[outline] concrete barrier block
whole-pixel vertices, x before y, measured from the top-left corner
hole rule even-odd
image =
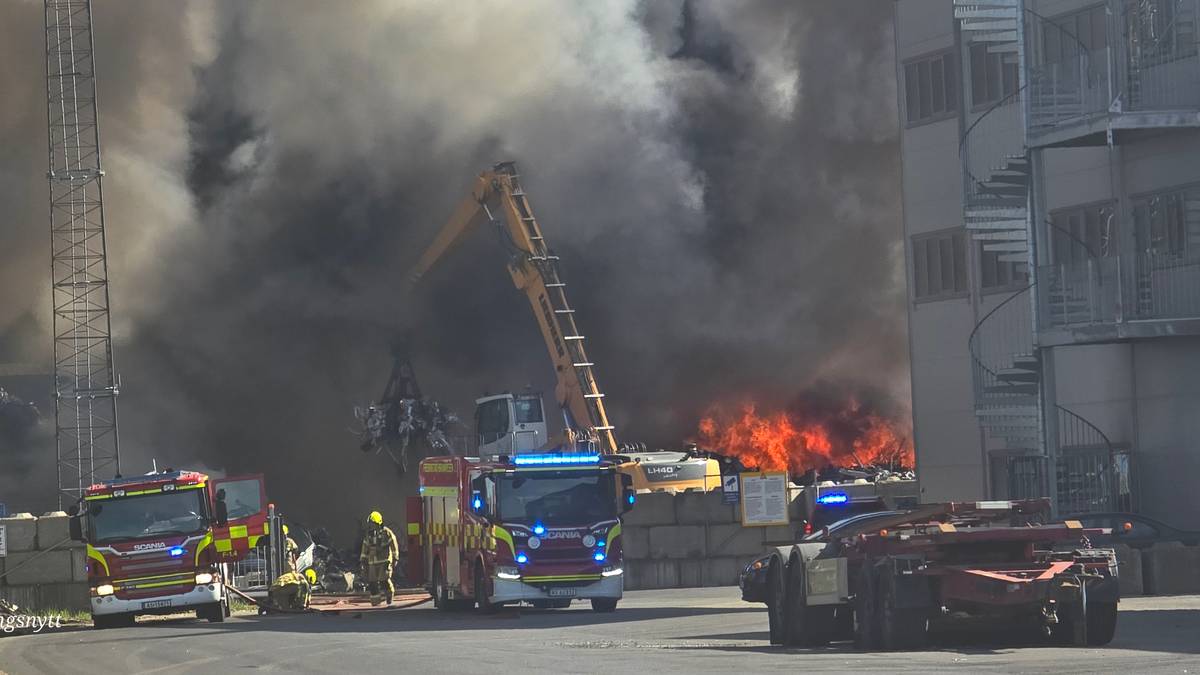
[[[737,510],[737,505],[725,504],[723,500],[723,493],[718,490],[704,493],[698,492],[678,494],[675,499],[676,517],[676,522],[681,525],[706,524],[728,524],[736,522],[740,519],[740,514]]]
[[[69,542],[69,517],[64,511],[48,512],[37,519],[37,535],[38,547],[43,550],[64,541]]]
[[[752,555],[761,553],[764,549],[762,528],[752,527],[743,527],[737,523],[729,525],[712,525],[707,528],[707,545],[706,549],[709,557]]]
[[[643,526],[662,526],[675,524],[675,495],[667,493],[645,493],[637,495],[636,502],[633,509],[621,517],[624,524]]]
[[[56,610],[80,610],[85,611],[89,609],[90,590],[87,583],[59,583],[42,585],[38,587],[38,610],[44,612],[52,612]]]
[[[620,539],[624,556],[628,559],[645,559],[649,557],[649,528],[632,526],[623,526]]]
[[[748,561],[743,557],[711,557],[703,561],[704,565],[703,586],[709,587],[724,586],[736,586],[738,582],[738,576]]]
[[[781,546],[797,542],[803,535],[803,526],[798,524],[790,524],[755,528],[762,531],[762,541],[764,546]]]
[[[1144,587],[1146,593],[1156,595],[1179,594],[1190,594],[1200,592],[1200,547],[1189,547],[1177,542],[1156,544],[1142,553]]]
[[[1115,545],[1115,550],[1118,562],[1118,579],[1121,598],[1144,595],[1143,568],[1141,551],[1125,545]]]
[[[695,588],[703,586],[704,575],[706,559],[694,559],[690,560],[682,560],[678,562],[679,576],[679,587],[684,588]]]
[[[649,557],[657,559],[662,558],[674,558],[678,559],[699,558],[705,556],[705,528],[701,526],[664,526],[649,528],[648,546]]]
[[[87,560],[86,550],[82,548],[73,548],[68,550],[71,561],[71,571],[72,569],[71,581],[76,582],[85,582],[88,580],[87,573]]]
[[[11,585],[32,585],[70,582],[72,580],[71,551],[63,550],[53,550],[45,552],[31,552],[11,553],[6,560],[7,583]],[[39,557],[28,564],[24,564],[35,556]]]
[[[10,517],[0,519],[0,524],[6,527],[7,549],[10,555],[14,552],[32,551],[37,549],[37,519],[29,513],[20,513]]]
[[[679,562],[674,560],[643,560],[641,561],[631,561],[627,567],[625,584],[626,590],[647,590],[679,587]]]

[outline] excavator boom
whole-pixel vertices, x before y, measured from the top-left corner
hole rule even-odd
[[[483,222],[493,222],[503,229],[515,252],[507,267],[515,285],[528,299],[554,365],[557,380],[556,395],[569,431],[596,437],[602,452],[615,453],[618,447],[593,370],[594,365],[587,356],[584,335],[579,331],[558,264],[558,258],[549,249],[523,189],[514,163],[504,162],[479,175],[470,192],[458,206],[414,267],[411,279],[415,284],[446,254]]]

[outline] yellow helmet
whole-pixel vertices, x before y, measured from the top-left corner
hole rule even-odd
[[[289,529],[288,526],[284,523],[282,530],[283,530],[283,533],[286,537],[289,533]]]
[[[309,567],[304,570],[304,575],[306,579],[310,585],[315,585],[317,581],[317,574],[313,568]]]
[[[382,514],[378,511],[373,511],[369,516],[368,520],[372,523],[380,526],[383,522]]]

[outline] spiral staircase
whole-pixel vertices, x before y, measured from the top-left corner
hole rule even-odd
[[[954,16],[960,23],[964,50],[983,43],[988,54],[999,54],[1002,63],[1018,66],[1018,88],[971,120],[959,144],[964,180],[964,225],[985,252],[994,252],[1000,262],[1014,262],[1033,270],[1029,241],[1033,233],[1030,209],[1031,164],[1026,142],[1026,73],[1024,47],[1024,3],[1020,0],[954,0]],[[1013,498],[1050,495],[1049,474],[1056,477],[1059,510],[1100,510],[1103,500],[1064,500],[1063,489],[1071,490],[1070,462],[1058,461],[1058,471],[1047,471],[1044,459],[1048,451],[1043,398],[1043,363],[1036,339],[1035,306],[1036,279],[992,307],[976,324],[967,342],[972,361],[976,417],[991,443],[992,456],[1009,456],[1009,476],[1028,477],[1029,485],[1010,485],[1008,492]],[[1066,452],[1065,445],[1100,447],[1111,454],[1111,445],[1099,429],[1075,413],[1056,405],[1057,447]],[[963,84],[971,82],[968,72]]]

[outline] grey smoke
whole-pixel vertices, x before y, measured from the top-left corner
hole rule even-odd
[[[469,416],[472,399],[486,391],[532,387],[554,391],[548,363],[525,300],[511,287],[497,235],[485,228],[435,270],[411,299],[401,296],[406,270],[480,170],[503,158],[519,162],[535,210],[564,265],[570,292],[621,438],[668,445],[686,437],[708,404],[749,398],[782,406],[817,381],[834,381],[908,405],[890,2],[646,2],[564,3],[216,2],[187,5],[95,0],[118,364],[125,380],[121,412],[126,469],[200,462],[229,473],[266,472],[274,499],[304,519],[337,527],[377,506],[400,518],[396,477],[377,458],[357,452],[351,410],[381,393],[390,366],[388,344],[399,330],[413,331],[415,369],[425,392]],[[0,217],[0,336],[32,309],[43,334],[49,333],[45,265],[40,3],[25,1],[0,8],[0,88],[13,93],[0,109],[0,138],[15,151],[0,160],[0,201],[14,206]]]

